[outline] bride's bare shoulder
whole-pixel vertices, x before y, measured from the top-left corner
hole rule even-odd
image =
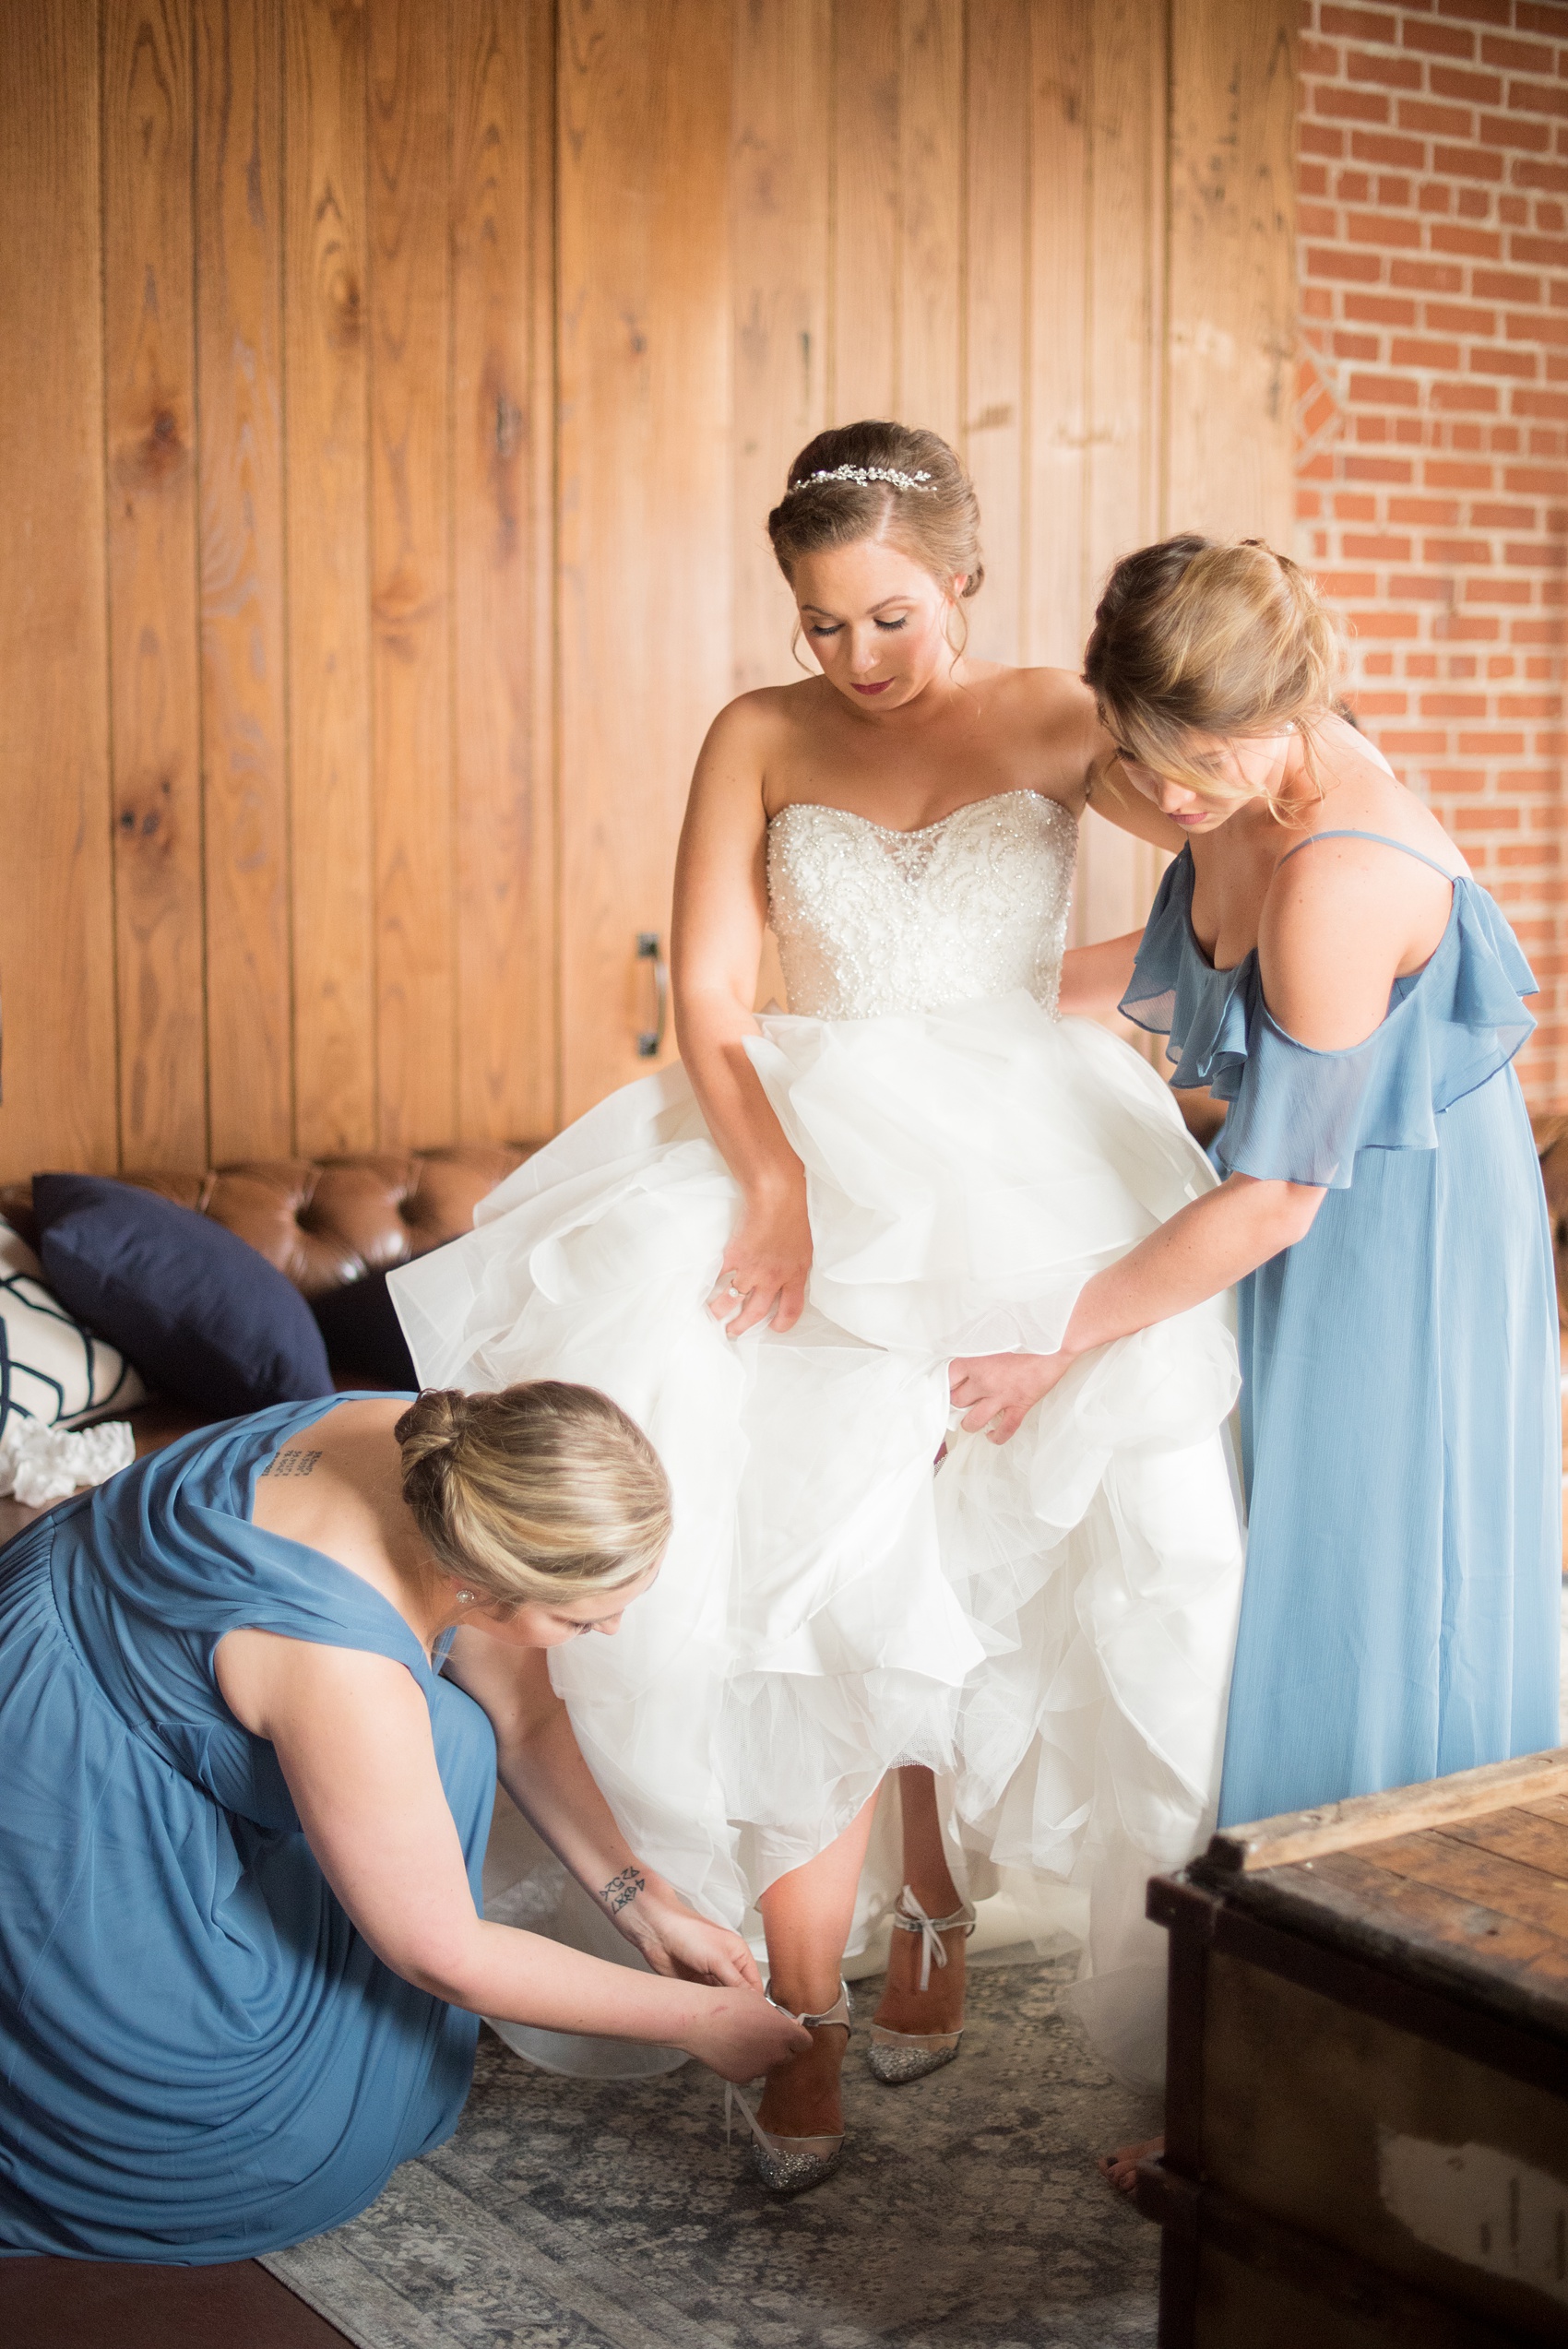
[[[1013,674],[1017,678],[1020,694],[1040,718],[1079,730],[1099,723],[1093,694],[1075,671],[1063,668],[1042,666],[1016,670]]]
[[[1039,731],[1078,738],[1096,729],[1098,722],[1093,695],[1074,670],[1051,667],[1017,667],[1001,663],[974,661],[966,664],[969,679],[1010,720],[1038,738]]]
[[[810,731],[811,680],[797,684],[754,689],[728,703],[712,721],[696,763],[688,801],[683,837],[690,845],[719,834],[732,839],[750,840],[766,825],[768,779],[788,764]]]
[[[821,679],[805,679],[785,685],[756,688],[737,696],[721,709],[710,726],[705,745],[705,759],[717,752],[730,761],[755,756],[766,764],[770,754],[796,740],[812,724],[821,701]]]
[[[1008,668],[995,667],[992,690],[1010,736],[1026,747],[1032,766],[1041,777],[1041,787],[1068,801],[1080,800],[1085,780],[1106,747],[1093,695],[1074,671],[1054,667]]]

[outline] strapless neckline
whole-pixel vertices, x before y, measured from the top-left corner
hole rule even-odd
[[[966,802],[928,825],[916,827],[892,827],[879,823],[850,809],[836,807],[829,803],[807,801],[789,802],[768,819],[768,831],[792,813],[804,812],[839,815],[894,839],[916,839],[941,830],[972,810],[994,807],[1001,802],[1016,799],[1031,799],[1047,808],[1056,808],[1076,826],[1069,810],[1052,797],[1029,787],[1021,787]]]
[[[927,826],[896,828],[848,809],[802,801],[779,810],[766,829],[769,920],[778,943],[790,1013],[823,1020],[916,1013],[1027,990],[1048,1011],[1054,1011],[1078,829],[1071,812],[1041,792],[1023,788],[966,802]]]

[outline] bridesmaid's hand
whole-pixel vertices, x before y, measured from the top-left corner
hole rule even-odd
[[[953,1359],[949,1366],[952,1406],[965,1412],[962,1426],[967,1432],[985,1432],[998,1445],[1010,1440],[1031,1407],[1054,1387],[1078,1357],[1063,1349],[1051,1355],[1014,1353]]]
[[[738,2084],[750,2082],[792,2056],[807,2053],[813,2045],[810,2032],[760,1995],[715,1993],[678,2044],[725,2080]]]
[[[626,1872],[639,1876],[642,1889],[613,1916],[618,1929],[639,1952],[653,1972],[668,1977],[719,1987],[761,1990],[760,1973],[742,1936],[697,1914],[686,1905],[663,1880],[639,1869]]]
[[[803,1173],[785,1188],[747,1198],[741,1220],[727,1250],[708,1308],[732,1339],[768,1319],[780,1335],[795,1326],[804,1307],[806,1284],[812,1263],[812,1240]]]

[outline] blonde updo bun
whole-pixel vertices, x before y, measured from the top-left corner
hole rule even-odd
[[[1334,708],[1341,651],[1333,623],[1308,575],[1261,540],[1217,541],[1188,534],[1146,548],[1120,562],[1109,576],[1086,650],[1083,677],[1095,694],[1105,726],[1139,763],[1197,791],[1214,793],[1214,777],[1194,764],[1194,735],[1229,739],[1299,730],[1309,750],[1312,727]]]
[[[665,1472],[646,1436],[616,1404],[592,1388],[540,1380],[474,1395],[450,1390],[426,1390],[397,1422],[403,1495],[437,1564],[491,1602],[510,1607],[531,1601],[553,1602],[636,1582],[659,1561],[670,1539],[672,1509]]]
[[[976,595],[984,579],[978,501],[971,481],[956,454],[936,433],[884,421],[863,421],[823,432],[806,445],[790,466],[787,493],[767,517],[768,532],[779,567],[791,585],[798,562],[807,555],[870,540],[892,544],[927,570],[944,590],[962,574],[964,599]],[[833,474],[844,468],[929,477],[920,488],[902,489],[884,481],[812,480],[813,474]]]

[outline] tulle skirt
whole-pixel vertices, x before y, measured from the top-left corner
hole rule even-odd
[[[1088,1888],[1091,1915],[1079,2011],[1104,2055],[1129,2076],[1160,2072],[1163,1937],[1142,1918],[1146,1877],[1189,1858],[1213,1822],[1243,1556],[1224,1428],[1238,1389],[1230,1304],[1222,1298],[1082,1358],[1004,1447],[958,1430],[946,1401],[953,1356],[1057,1347],[1082,1284],[1217,1180],[1157,1074],[1132,1049],[1088,1022],[1052,1019],[1024,993],[932,1012],[842,1022],[768,1014],[751,1057],[807,1177],[814,1259],[805,1314],[786,1336],[763,1328],[731,1342],[707,1309],[740,1198],[680,1068],[633,1084],[591,1110],[481,1203],[473,1232],[395,1274],[392,1287],[422,1383],[483,1389],[548,1374],[609,1392],[649,1433],[672,1480],[675,1536],[656,1586],[629,1609],[619,1635],[552,1651],[552,1668],[587,1759],[634,1848],[708,1914],[740,1926],[768,1882],[811,1858],[850,1822],[893,1765],[919,1762],[937,1772],[956,1860],[981,1892],[994,1866]],[[897,1868],[862,1902],[861,1932],[897,1889]]]

